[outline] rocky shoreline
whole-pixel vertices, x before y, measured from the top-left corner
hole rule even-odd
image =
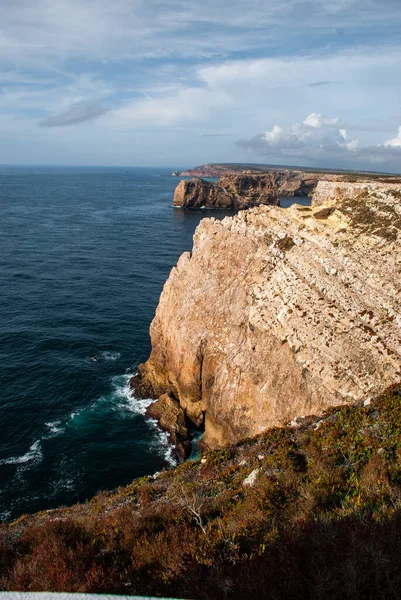
[[[318,414],[330,407],[359,401],[378,394],[389,385],[401,380],[401,281],[400,276],[401,184],[319,182],[312,207],[293,206],[285,211],[269,205],[253,208],[223,221],[204,219],[195,231],[193,251],[182,255],[166,283],[150,330],[152,345],[151,355],[132,382],[136,394],[159,398],[167,394],[164,403],[182,409],[169,412],[184,421],[205,429],[204,443],[211,447],[224,446],[257,434],[273,426],[283,425],[299,415]]]
[[[233,210],[239,210],[260,205],[279,205],[279,196],[295,197],[300,196],[312,196],[320,182],[353,183],[370,183],[397,184],[401,183],[401,177],[369,173],[362,174],[352,173],[318,172],[295,169],[281,169],[252,166],[252,169],[245,169],[246,165],[216,165],[212,164],[181,172],[175,171],[171,174],[176,177],[193,177],[192,181],[184,180],[180,181],[175,192],[173,206],[189,209],[214,208]],[[218,182],[205,181],[205,178],[219,178]]]
[[[189,454],[189,425],[206,428],[202,456],[111,491],[102,491],[87,502],[19,517],[15,522],[0,525],[0,585],[2,589],[84,592],[224,600],[312,598],[361,600],[400,597],[399,546],[401,531],[401,384],[401,355],[401,186],[376,183],[319,182],[312,207],[294,206],[286,211],[273,206],[256,207],[220,221],[205,218],[195,231],[193,251],[182,255],[166,283],[151,328],[152,354],[130,383],[135,394],[155,398],[146,415],[157,419],[184,457]]]

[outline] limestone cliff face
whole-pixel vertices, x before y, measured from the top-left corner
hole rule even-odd
[[[396,198],[400,198],[401,187],[401,183],[390,183],[370,181],[344,182],[346,181],[320,181],[313,195],[313,205],[315,206],[327,203],[335,203],[342,202],[347,199],[350,200],[360,200],[360,206],[364,206],[364,200],[370,196],[381,202],[381,197],[387,203],[387,197],[392,195]]]
[[[263,204],[279,205],[278,190],[273,173],[257,177],[246,175],[224,175],[216,184],[195,177],[192,181],[182,180],[176,188],[174,197],[173,206],[193,209],[198,208],[244,209]]]
[[[257,207],[223,220],[204,219],[195,231],[193,252],[182,255],[165,285],[151,329],[152,353],[147,363],[141,366],[133,385],[136,390],[157,397],[165,393],[178,400],[188,418],[199,425],[205,417],[205,443],[214,446],[230,443],[258,433],[271,426],[286,424],[296,416],[318,413],[329,406],[355,402],[376,394],[393,382],[401,380],[401,186],[390,190],[379,187],[349,188],[343,195],[332,192],[324,206],[319,204],[329,189],[320,182],[316,194],[318,206],[308,207],[294,206],[286,210],[274,207]]]

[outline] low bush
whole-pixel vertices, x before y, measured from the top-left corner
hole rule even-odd
[[[334,409],[319,418],[306,420],[299,428],[276,428],[258,437],[227,449],[206,453],[201,461],[192,461],[154,477],[144,478],[114,492],[101,494],[85,504],[25,517],[0,527],[0,588],[7,590],[32,590],[123,593],[220,600],[249,598],[284,599],[348,599],[401,598],[401,387],[394,386],[368,406],[348,406]]]

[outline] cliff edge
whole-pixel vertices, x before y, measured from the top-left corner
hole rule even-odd
[[[279,205],[278,189],[273,172],[262,176],[243,175],[226,175],[220,178],[218,182],[214,183],[197,178],[190,181],[182,180],[175,190],[173,206],[192,209],[205,208],[217,208],[238,210],[265,204],[270,205]]]
[[[261,206],[220,221],[205,218],[195,231],[193,252],[182,254],[164,287],[151,329],[152,352],[148,361],[141,367],[131,384],[137,393],[159,397],[165,392],[178,401],[188,419],[197,425],[205,425],[204,442],[212,447],[234,442],[259,433],[272,426],[286,424],[296,416],[321,413],[326,408],[374,396],[389,385],[401,379],[401,186],[349,184],[338,194],[338,183],[318,183],[316,195],[318,205],[310,207],[293,206],[289,209]]]

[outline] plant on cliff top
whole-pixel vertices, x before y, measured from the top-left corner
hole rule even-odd
[[[144,478],[116,491],[101,494],[86,504],[25,517],[0,528],[0,585],[2,589],[151,594],[204,599],[248,598],[252,597],[278,599],[297,598],[396,598],[401,596],[401,572],[399,561],[401,550],[401,387],[394,386],[368,406],[341,407],[328,412],[319,419],[306,419],[299,428],[277,428],[229,449],[207,452],[201,460],[185,463],[175,470]],[[245,484],[250,473],[252,484]]]

